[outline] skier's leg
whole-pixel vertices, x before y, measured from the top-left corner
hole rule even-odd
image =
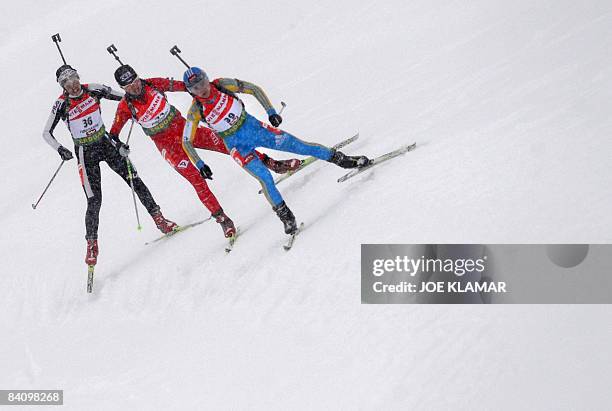
[[[193,165],[182,147],[181,140],[176,140],[179,142],[177,146],[173,144],[170,162],[180,174],[188,180],[194,187],[198,196],[204,205],[208,208],[216,222],[220,224],[225,237],[230,237],[236,233],[236,229],[232,220],[226,215],[213,193],[209,189],[205,179],[201,176],[197,168]],[[229,153],[222,139],[215,134],[212,130],[202,127],[198,127],[193,142],[193,147],[219,152],[225,154]],[[188,166],[184,167],[185,163]]]
[[[134,190],[140,201],[150,214],[156,213],[160,208],[154,199],[148,188],[140,178],[134,165],[129,159],[122,157],[116,149],[109,143],[107,148],[105,160],[111,169],[121,177],[129,187],[131,185],[127,163],[129,160],[130,162],[132,174],[132,181],[134,186]]]
[[[302,141],[296,137],[280,129],[271,126],[266,123],[260,121],[249,115],[243,127],[247,127],[253,145],[257,147],[264,147],[276,150],[290,152],[302,155],[313,156],[323,160],[329,160],[333,153],[331,149],[319,144]]]
[[[236,229],[234,224],[230,217],[226,215],[215,196],[210,189],[205,179],[200,174],[196,167],[189,160],[186,153],[182,152],[182,158],[176,163],[175,170],[191,183],[195,190],[200,200],[209,211],[217,223],[221,226],[224,236],[228,238],[236,233]],[[182,146],[179,144],[180,150],[182,150]],[[174,158],[181,158],[179,155]]]
[[[85,263],[91,266],[96,265],[97,261],[98,251],[97,235],[99,220],[99,213],[101,206],[102,199],[101,186],[101,177],[99,163],[99,154],[95,147],[90,147],[86,150],[83,146],[75,146],[75,153],[77,153],[78,169],[82,186],[87,199],[87,209],[85,215],[86,237],[87,246],[86,250]]]
[[[211,129],[203,127],[198,127],[192,143],[194,147],[207,150],[214,151],[224,154],[229,154],[229,153],[222,139]],[[295,170],[299,167],[301,163],[299,159],[276,160],[265,154],[255,151],[256,155],[261,159],[265,166],[275,172],[280,174]]]
[[[202,127],[198,127],[197,129],[192,143],[194,147],[207,150],[214,151],[224,154],[229,154],[229,153],[224,143],[222,138],[217,135],[214,131],[208,128]]]
[[[332,149],[313,143],[307,143],[284,131],[273,127],[260,121],[257,128],[253,122],[254,118],[249,116],[247,123],[250,119],[252,129],[254,129],[253,136],[257,146],[264,147],[306,155],[310,155],[330,162],[344,168],[355,168],[367,165],[371,161],[365,156],[348,156],[339,151]]]
[[[248,136],[245,132],[249,130],[245,129],[225,139],[225,143],[230,151],[230,154],[235,161],[250,174],[260,182],[264,194],[266,198],[283,223],[286,234],[293,234],[297,229],[297,225],[293,214],[286,204],[276,186],[270,172],[256,154],[253,147],[249,142]]]
[[[231,154],[235,161],[242,165],[247,172],[259,181],[262,187],[264,195],[273,208],[283,202],[282,196],[274,183],[273,177],[268,169],[259,158],[252,152],[243,157],[237,149],[233,149]]]
[[[196,167],[192,164],[187,155],[184,151],[180,139],[170,136],[166,138],[159,138],[154,140],[160,152],[166,161],[182,176],[193,186],[200,200],[207,209],[213,214],[217,213],[221,208],[219,202],[209,188],[205,180],[200,174]]]
[[[99,164],[99,160],[94,152],[88,152],[86,148],[82,146],[75,146],[75,152],[78,153],[78,169],[83,189],[87,199],[87,209],[85,215],[86,239],[91,240],[97,239],[97,234],[99,222],[99,214],[102,202],[101,181],[101,176]],[[90,147],[89,151],[93,151]]]
[[[217,212],[221,207],[217,199],[208,186],[206,182],[199,173],[197,169],[190,162],[185,166],[180,164],[175,167],[175,170],[191,184],[195,190],[200,200],[209,211],[213,214]]]
[[[270,204],[274,207],[283,202],[282,196],[276,187],[272,176],[259,157],[255,152],[255,148],[250,137],[250,129],[243,126],[238,132],[225,138],[224,142],[233,160],[255,178],[259,181],[261,185],[266,198]]]
[[[292,234],[297,230],[297,226],[295,217],[283,199],[275,184],[272,176],[270,172],[259,158],[259,157],[252,152],[244,157],[239,154],[237,149],[233,149],[230,155],[239,163],[238,157],[242,161],[246,161],[243,167],[246,171],[259,181],[262,187],[264,195],[283,224],[285,233]]]
[[[159,206],[155,201],[148,188],[137,174],[137,170],[129,159],[122,157],[116,149],[109,143],[108,145],[105,159],[110,168],[118,174],[126,183],[130,188],[133,183],[134,190],[140,201],[147,210],[154,222],[156,226],[162,233],[167,234],[171,232],[178,227],[176,223],[164,217]],[[129,172],[127,163],[129,160],[132,173],[132,184],[130,181]]]
[[[283,174],[288,172],[297,170],[302,164],[300,160],[296,158],[289,159],[285,160],[276,160],[264,153],[255,150],[254,152],[267,168],[279,174]]]

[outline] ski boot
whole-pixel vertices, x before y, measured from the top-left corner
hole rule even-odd
[[[265,166],[269,169],[278,174],[283,174],[288,172],[297,170],[301,166],[301,162],[299,159],[279,160],[275,160],[263,153],[263,158],[262,160]]]
[[[224,213],[222,209],[218,209],[220,210],[211,215],[219,225],[220,224],[223,231],[225,237],[228,238],[236,234],[236,230],[233,221]]]
[[[92,266],[96,265],[97,261],[98,252],[98,246],[97,239],[87,239],[87,247],[85,259],[85,263],[90,266]]]
[[[341,152],[336,150],[332,149],[332,156],[328,161],[341,167],[346,169],[363,167],[369,164],[371,160],[364,156],[348,156]]]
[[[157,227],[163,234],[167,234],[178,228],[178,225],[172,221],[165,218],[159,209],[155,212],[151,213],[151,217],[152,217]]]
[[[297,226],[294,214],[292,212],[288,207],[284,201],[273,208],[275,212],[284,225],[284,229],[285,233],[290,235],[295,233],[297,230]]]

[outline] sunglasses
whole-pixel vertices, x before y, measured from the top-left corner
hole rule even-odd
[[[208,78],[205,76],[203,76],[199,81],[193,84],[188,87],[189,90],[204,90],[208,84],[209,82]]]
[[[131,81],[131,82],[120,87],[125,88],[130,87],[135,84],[135,82],[140,78],[136,77]]]

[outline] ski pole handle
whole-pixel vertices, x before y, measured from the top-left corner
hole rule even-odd
[[[181,52],[181,51],[176,44],[170,49],[170,53],[176,57],[189,69],[191,66],[179,55]]]
[[[287,106],[285,102],[281,101],[281,105],[282,107],[278,114],[280,115],[286,107]]]
[[[122,61],[120,59],[117,55],[116,52],[117,52],[117,48],[113,45],[115,44],[111,44],[111,45],[107,47],[107,52],[112,55],[113,55],[116,60],[121,64],[119,65],[123,65]]]
[[[65,162],[65,160],[62,160],[62,161],[57,169],[49,182],[43,192],[39,198],[36,202],[32,204],[32,208],[35,209],[38,205],[47,191],[51,184],[54,180],[61,168]]]
[[[61,38],[59,34],[60,33],[57,33],[51,36],[52,40],[55,44],[59,52],[61,57],[64,64],[65,65],[66,65],[66,61],[61,50],[60,45],[59,47],[59,42],[61,42]]]

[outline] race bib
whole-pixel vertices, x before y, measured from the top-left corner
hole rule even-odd
[[[72,108],[68,111],[67,122],[70,131],[74,139],[80,139],[88,137],[99,131],[103,126],[103,122],[98,102],[91,96],[86,99]]]
[[[220,97],[215,105],[210,112],[206,113],[205,120],[210,127],[216,131],[221,132],[225,131],[231,128],[239,121],[244,109],[242,103],[237,99],[223,93],[220,93]]]
[[[138,123],[142,125],[145,128],[153,128],[160,124],[167,117],[170,112],[171,106],[167,102],[163,95],[157,92],[152,92],[154,93],[147,108],[142,115],[139,113]]]

